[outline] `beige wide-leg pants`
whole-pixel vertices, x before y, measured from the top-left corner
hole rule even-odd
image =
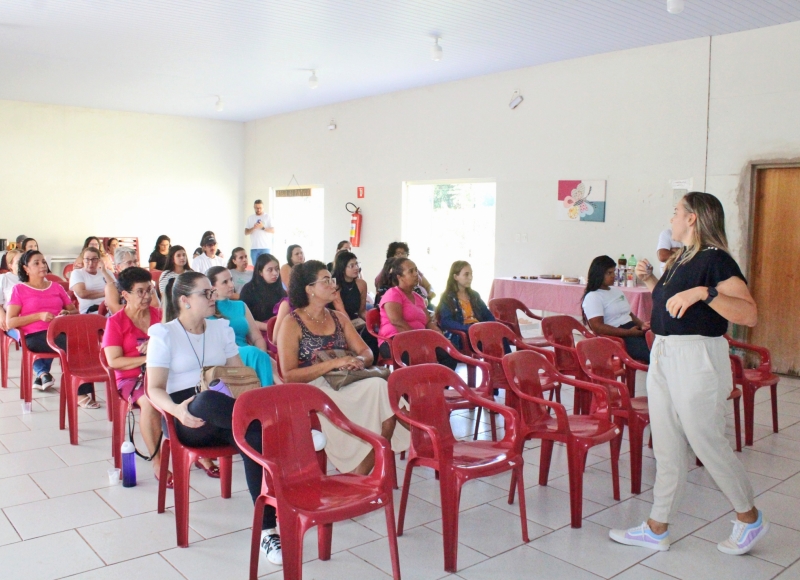
[[[657,336],[652,349],[650,366],[647,378],[647,389],[654,454],[658,465],[654,490],[654,504],[650,516],[652,520],[663,523],[673,521],[685,490],[688,470],[689,446],[703,463],[717,485],[732,504],[736,512],[746,512],[754,506],[754,493],[743,466],[735,454],[725,435],[725,415],[730,403],[728,399],[733,386],[727,339],[723,337],[712,338],[696,335],[679,336]]]

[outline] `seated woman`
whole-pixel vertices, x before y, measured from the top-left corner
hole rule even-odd
[[[439,304],[436,310],[436,317],[445,334],[458,349],[462,348],[460,336],[449,333],[453,330],[467,333],[470,325],[477,322],[496,321],[478,293],[471,289],[471,285],[473,277],[472,269],[469,263],[465,261],[457,261],[452,264],[445,289],[440,298]]]
[[[171,244],[171,241],[169,237],[165,235],[160,235],[157,239],[153,252],[150,255],[148,261],[150,270],[164,270],[165,268],[168,257]]]
[[[102,249],[102,245],[99,239],[95,236],[88,236],[85,240],[81,250],[73,263],[73,271],[81,269],[84,267],[83,255],[87,248],[93,248],[98,250],[102,259],[104,264],[106,263],[106,256]],[[111,261],[113,269],[113,257]]]
[[[220,392],[209,390],[198,392],[201,373],[204,366],[243,366],[229,321],[215,318],[215,292],[206,276],[196,272],[186,272],[168,282],[165,295],[165,323],[152,326],[148,333],[150,337],[147,350],[147,372],[149,395],[154,405],[173,416],[178,438],[184,444],[196,447],[224,445],[236,445],[231,426],[235,400]],[[272,564],[281,565],[282,559],[275,509],[267,505],[263,513],[261,550]],[[242,455],[247,484],[253,501],[260,495],[262,482],[262,468],[245,454]],[[247,430],[246,439],[254,449],[261,451],[261,431],[258,423],[252,423]]]
[[[159,278],[158,284],[159,292],[163,297],[166,286],[169,280],[176,277],[185,272],[192,271],[188,264],[189,262],[187,254],[184,248],[179,245],[170,247],[165,266]]]
[[[22,255],[21,251],[15,250],[9,250],[4,256],[9,272],[0,275],[0,332],[4,332],[16,340],[19,341],[19,332],[16,330],[9,330],[7,323],[7,314],[6,309],[10,300],[13,288],[20,282],[19,276],[17,274],[18,262]]]
[[[124,307],[123,301],[116,284],[116,275],[129,268],[139,266],[134,249],[122,246],[117,248],[114,257],[115,267],[114,272],[103,270],[103,274],[106,280],[106,284],[104,288],[105,297],[104,301],[109,313],[114,314]],[[151,305],[155,307],[159,307],[158,297],[153,292]]]
[[[328,372],[339,369],[361,369],[372,364],[372,353],[344,314],[328,310],[327,305],[333,300],[336,289],[324,264],[318,261],[310,261],[293,268],[289,291],[290,302],[294,310],[282,323],[277,335],[280,364],[285,382],[309,383],[321,389],[342,411],[351,421],[390,440],[394,452],[404,451],[410,445],[410,433],[404,426],[398,426],[388,398],[388,387],[385,379],[375,378],[361,380],[334,391],[323,376]],[[374,453],[371,446],[331,425],[324,417],[320,417],[323,432],[327,439],[326,451],[329,459],[341,473],[368,474],[374,466]],[[322,362],[317,359],[318,352],[333,349],[348,349],[356,355]]]
[[[235,334],[236,343],[239,348],[239,354],[245,366],[251,367],[257,374],[261,382],[262,387],[273,385],[272,365],[263,336],[257,327],[248,307],[243,301],[231,299],[234,289],[230,273],[225,267],[216,266],[208,269],[207,276],[216,294],[216,306],[215,317],[227,319]]]
[[[138,405],[140,409],[139,427],[153,465],[153,469],[158,479],[160,465],[160,440],[162,432],[160,414],[152,405],[144,393],[144,373],[148,341],[148,329],[153,325],[161,322],[161,310],[150,305],[152,291],[151,278],[149,271],[139,267],[130,267],[119,274],[117,282],[125,301],[125,307],[107,320],[102,345],[109,366],[115,370],[117,388],[122,399],[127,402]],[[170,474],[167,481],[167,487],[173,488]]]
[[[287,249],[287,263],[282,266],[280,272],[281,278],[284,288],[288,289],[292,270],[296,265],[304,263],[305,259],[302,247],[298,245],[290,245]]]
[[[410,251],[408,245],[404,242],[391,242],[387,248],[386,257],[387,261],[390,259],[408,258]],[[422,273],[418,272],[419,281],[417,290],[424,299],[429,302],[436,294],[432,289],[432,287]],[[375,279],[376,290],[380,291],[381,273]]]
[[[583,320],[595,334],[619,337],[624,340],[627,353],[635,360],[649,364],[650,353],[645,337],[646,332],[650,327],[650,322],[646,323],[636,317],[631,311],[630,305],[621,290],[614,285],[616,264],[613,259],[607,256],[599,256],[592,261],[587,276],[587,285],[582,300]]]
[[[254,272],[251,281],[244,285],[240,294],[240,298],[248,307],[253,317],[256,326],[262,333],[266,332],[268,320],[276,315],[277,305],[288,296],[280,280],[280,266],[277,258],[270,254],[260,254],[256,261]],[[276,337],[269,337],[274,341]]]
[[[35,239],[31,238],[25,238],[22,243],[19,247],[23,254],[29,251],[39,251],[38,243]],[[47,274],[53,273],[52,272],[47,262],[46,258],[42,255],[44,262],[47,267]]]
[[[414,291],[419,283],[419,277],[416,264],[407,258],[397,258],[391,271],[392,281],[392,286],[383,296],[380,307],[381,311],[381,324],[380,335],[389,338],[401,332],[426,328],[442,334],[442,330],[426,307],[425,299]],[[440,363],[454,370],[458,363],[448,354],[442,350],[437,349],[436,357]],[[380,341],[380,355],[388,359],[392,357],[391,349],[386,341]]]
[[[335,260],[335,266],[333,272],[333,277],[336,281],[339,291],[333,305],[336,310],[346,314],[369,347],[373,354],[373,358],[377,357],[378,351],[377,339],[366,330],[366,315],[367,285],[365,281],[359,277],[361,269],[357,257],[349,251],[343,250],[338,253]]]
[[[217,243],[216,238],[212,235],[203,237],[201,247],[203,252],[192,260],[192,270],[205,274],[211,267],[218,266],[224,266],[225,262],[217,250]]]
[[[11,298],[8,302],[6,322],[9,329],[21,328],[25,333],[26,346],[33,352],[42,353],[54,353],[47,342],[47,330],[51,321],[57,316],[78,313],[62,286],[46,279],[47,266],[41,252],[31,250],[22,255],[18,263],[18,274],[20,281],[12,290]],[[43,391],[55,384],[50,371],[53,359],[37,359],[33,364],[34,380],[33,387]],[[78,406],[88,409],[96,409],[101,406],[94,399],[94,384],[86,383],[79,386],[78,393]],[[66,336],[62,334],[55,338],[56,344],[63,349],[67,349]]]
[[[337,245],[337,246],[333,262],[327,264],[326,267],[328,271],[333,272],[335,268],[335,261],[340,252],[345,251],[350,252],[352,251],[352,247],[349,240],[341,240]]]
[[[251,281],[253,274],[253,270],[247,270],[248,264],[248,258],[246,250],[240,246],[232,250],[230,258],[227,265],[233,281],[234,287],[234,292],[233,299],[240,299],[240,294],[245,284]]]
[[[83,250],[81,260],[83,268],[73,270],[69,283],[69,287],[75,294],[78,299],[78,307],[81,314],[97,312],[99,305],[105,300],[105,290],[106,278],[102,270],[100,250],[93,247],[88,247]]]

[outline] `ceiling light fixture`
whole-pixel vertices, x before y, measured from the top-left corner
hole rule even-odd
[[[685,4],[685,0],[667,0],[667,9],[669,13],[674,15],[679,14],[684,10]]]
[[[319,82],[315,72],[315,70],[311,70],[311,75],[308,80],[309,88],[314,89],[318,88]]]
[[[224,108],[224,104],[223,100],[221,96],[218,96],[216,103],[215,108],[217,112],[223,112]]]
[[[516,109],[520,105],[523,100],[522,94],[517,90],[512,93],[512,99],[509,103],[510,110]]]
[[[335,122],[336,121],[332,119],[329,124],[327,129],[331,131],[336,130],[337,126]]]
[[[437,35],[434,39],[434,44],[431,48],[431,59],[437,62],[441,60],[443,55],[443,51],[439,43],[440,38]]]

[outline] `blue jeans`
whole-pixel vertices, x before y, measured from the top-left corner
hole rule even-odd
[[[251,249],[250,253],[251,257],[251,265],[255,265],[257,259],[260,255],[265,254],[269,254],[271,249],[265,248],[261,249]]]

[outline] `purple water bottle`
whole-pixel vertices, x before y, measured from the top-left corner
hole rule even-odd
[[[135,450],[135,447],[132,442],[127,441],[122,444],[121,450],[122,458],[122,480],[123,487],[132,487],[136,486]]]

